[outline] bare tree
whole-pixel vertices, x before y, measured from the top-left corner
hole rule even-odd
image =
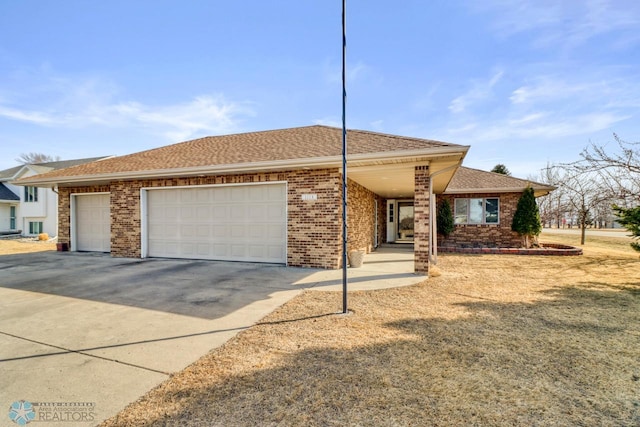
[[[19,157],[14,160],[22,164],[32,164],[50,162],[57,161],[61,160],[59,156],[53,156],[41,153],[34,152],[22,153]]]
[[[592,143],[581,152],[582,160],[575,163],[576,168],[582,171],[598,173],[603,182],[603,186],[619,204],[624,206],[640,204],[640,142],[633,143],[622,140],[614,133],[614,138],[618,147],[609,147],[605,145],[599,145]]]
[[[562,184],[564,180],[564,173],[561,167],[548,163],[546,167],[541,170],[539,177],[531,177],[529,180],[544,183],[550,185],[555,186],[556,190],[544,196],[538,197],[537,201],[540,211],[541,219],[546,226],[551,227],[555,225],[558,229],[565,225],[564,220],[569,209],[566,194],[566,190]]]
[[[598,214],[598,210],[604,204],[611,206],[613,202],[611,193],[603,190],[606,187],[598,173],[582,169],[574,165],[560,165],[562,176],[562,180],[559,184],[564,191],[566,201],[568,209],[572,216],[575,215],[578,225],[581,230],[581,245],[585,245],[587,226],[592,225],[594,220]]]

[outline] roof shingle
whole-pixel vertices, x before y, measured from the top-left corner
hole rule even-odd
[[[318,125],[314,126],[206,137],[123,156],[111,158],[70,168],[46,173],[43,178],[71,177],[147,171],[191,168],[211,166],[248,164],[258,162],[280,161],[340,156],[342,148],[342,129]],[[415,150],[443,147],[463,147],[455,144],[424,139],[404,137],[358,130],[349,130],[347,134],[349,155]]]
[[[16,174],[20,172],[25,166],[27,166],[36,172],[40,174],[46,173],[55,170],[67,168],[74,166],[92,162],[106,158],[108,157],[102,156],[100,157],[84,158],[80,159],[62,160],[29,164],[24,164],[0,171],[0,180],[9,180],[14,178]]]
[[[488,192],[499,191],[522,191],[529,185],[536,191],[537,195],[545,194],[556,188],[548,185],[528,180],[517,178],[511,176],[460,166],[447,187],[445,193],[480,192],[484,190]]]
[[[15,194],[8,188],[2,183],[0,181],[0,200],[7,201],[18,201],[20,200],[19,196]]]

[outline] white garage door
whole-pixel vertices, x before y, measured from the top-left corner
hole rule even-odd
[[[173,189],[148,189],[147,196],[148,257],[159,257],[244,261],[272,263],[286,263],[286,185],[282,183],[274,184],[247,185],[214,187],[196,187]]]
[[[80,251],[105,252],[110,252],[110,198],[109,194],[89,194],[85,195],[75,195],[75,230],[76,234],[75,239],[76,246],[75,250]]]

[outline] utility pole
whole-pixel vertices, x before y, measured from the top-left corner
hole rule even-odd
[[[343,314],[348,313],[347,294],[347,286],[348,282],[347,271],[347,244],[348,240],[347,213],[347,141],[346,118],[346,0],[342,0],[342,231],[343,239],[342,243],[343,295]]]

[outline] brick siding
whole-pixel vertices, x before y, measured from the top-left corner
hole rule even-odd
[[[416,166],[415,171],[414,221],[414,269],[416,273],[428,275],[429,269],[429,193],[430,185],[429,166]]]
[[[369,190],[353,181],[348,180],[347,194],[348,194],[347,216],[348,220],[348,250],[363,250],[367,253],[371,252],[374,248],[375,230],[375,214],[376,204],[380,204],[381,198]]]
[[[499,224],[477,224],[455,225],[455,230],[447,237],[440,235],[438,237],[438,246],[441,247],[478,248],[482,247],[509,248],[519,248],[522,244],[522,238],[515,232],[511,230],[512,221],[521,193],[472,193],[474,194],[437,195],[438,200],[447,199],[451,205],[452,211],[454,210],[454,198],[499,198]]]
[[[111,212],[111,255],[115,257],[141,257],[141,249],[140,188],[252,183],[282,181],[288,182],[287,207],[287,262],[289,266],[311,267],[332,269],[339,268],[341,255],[341,178],[338,169],[304,170],[284,172],[179,178],[125,181],[115,181],[106,186],[59,188],[59,243],[70,243],[70,194],[75,193],[110,192]],[[316,194],[317,200],[302,200],[302,194]],[[359,205],[359,196],[363,190],[355,189],[356,198],[355,204]],[[365,242],[357,231],[355,239],[359,242]],[[356,225],[353,230],[360,230],[360,225]]]

